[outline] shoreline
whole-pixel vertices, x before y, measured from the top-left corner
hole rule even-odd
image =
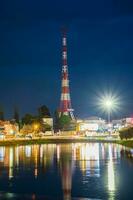
[[[132,149],[133,147],[133,140],[120,140],[116,143],[119,144]]]
[[[11,139],[1,140],[0,142],[0,146],[13,146],[24,145],[41,144],[52,144],[69,143],[89,143],[93,142],[94,144],[94,142],[103,143],[117,143],[117,140],[109,140],[101,138],[102,139],[95,139],[95,138],[93,139],[81,137],[71,137],[71,138],[66,136],[65,138],[65,136],[61,136],[55,137],[50,136],[50,137],[41,138],[29,139]]]
[[[104,138],[106,139],[102,138],[98,139],[94,138],[74,137],[62,136],[52,137],[54,136],[48,136],[44,138],[40,138],[26,139],[12,139],[0,140],[0,146],[14,146],[25,145],[42,144],[54,144],[71,143],[114,143],[118,144],[131,148],[133,148],[133,140],[123,140],[109,139],[111,140]]]

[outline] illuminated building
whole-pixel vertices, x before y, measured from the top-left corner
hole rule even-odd
[[[43,124],[45,125],[49,125],[49,126],[51,130],[51,133],[49,130],[49,134],[52,134],[53,126],[53,118],[42,118]],[[47,130],[47,132],[48,132],[48,131]]]
[[[18,129],[18,125],[15,123],[12,124],[10,121],[0,121],[0,125],[1,133],[5,134],[6,135],[12,135],[17,134],[19,130]]]
[[[102,119],[97,117],[93,117],[83,120],[77,120],[77,131],[82,132],[89,131],[91,135],[92,132],[92,134],[98,131],[102,131],[101,132],[104,130],[105,126],[106,125],[105,120]]]

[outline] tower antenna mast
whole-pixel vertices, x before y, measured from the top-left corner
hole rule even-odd
[[[60,111],[59,109],[60,116],[65,115],[70,116],[72,120],[74,120],[74,116],[73,112],[74,110],[72,108],[70,95],[69,80],[68,70],[67,55],[67,32],[66,28],[63,28],[62,31],[62,82],[61,86],[62,90],[61,92],[60,107]]]

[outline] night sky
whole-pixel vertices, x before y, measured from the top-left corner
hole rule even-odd
[[[132,116],[133,112],[133,0],[41,0],[2,0],[0,3],[0,106],[4,109],[7,118],[12,117],[14,107],[17,106],[22,116],[26,113],[35,113],[39,106],[44,104],[48,106],[52,112],[59,106],[61,86],[61,27],[66,26],[68,30],[68,60],[72,102],[73,107],[75,110],[75,115],[79,117],[99,116],[103,116],[99,109],[94,106],[98,94],[102,94],[105,91],[112,91],[119,94],[122,101],[121,108],[116,117]]]

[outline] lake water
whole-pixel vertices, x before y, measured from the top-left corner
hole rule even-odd
[[[79,200],[100,199],[115,200],[113,199],[128,200],[133,200],[133,161],[128,152],[129,157],[125,156],[125,148],[117,144],[95,143],[74,143],[72,144],[53,144],[33,145],[13,147],[0,147],[0,199],[7,199],[11,200],[22,199],[30,199],[34,200],[38,199],[51,200]]]

